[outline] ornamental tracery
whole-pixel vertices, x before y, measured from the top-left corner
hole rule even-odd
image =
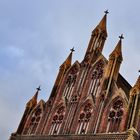
[[[73,122],[73,119],[75,115],[75,110],[77,109],[78,97],[77,95],[73,95],[70,99],[70,101],[68,105],[67,112],[67,117],[66,117],[64,126],[63,130],[63,134],[69,134],[69,130],[71,129],[71,126]]]
[[[65,112],[65,107],[63,106],[61,106],[56,112],[53,117],[50,130],[49,133],[51,135],[55,135],[59,134],[62,123],[64,118]]]
[[[37,108],[33,114],[32,113],[31,119],[29,124],[29,128],[27,133],[30,134],[34,134],[36,131],[39,123],[42,115],[42,111],[41,108]]]
[[[76,66],[74,66],[70,71],[67,77],[64,90],[63,92],[63,96],[67,99],[69,100],[71,98],[75,83],[76,83],[77,75],[78,71],[78,67]]]
[[[112,132],[110,133],[115,132],[119,132],[119,129],[120,125],[123,115],[124,110],[123,109],[123,102],[119,99],[115,102],[114,103],[111,108],[108,116],[108,123],[106,132]]]
[[[79,116],[78,121],[78,125],[76,133],[79,134],[86,134],[88,129],[90,118],[91,120],[92,110],[92,105],[89,103],[87,103],[84,107]]]
[[[101,80],[101,79],[103,75],[104,62],[102,61],[101,61],[96,64],[91,76],[91,81],[89,87],[88,93],[93,95],[96,96],[97,95]]]
[[[78,99],[77,95],[75,95],[71,97],[71,103],[74,103],[78,101]]]

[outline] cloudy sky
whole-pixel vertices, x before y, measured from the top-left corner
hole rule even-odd
[[[139,43],[140,39],[140,7],[140,0],[135,0],[131,1],[125,0],[119,0],[115,1],[111,0],[106,0],[102,1],[96,0],[47,0],[0,0],[0,132],[1,140],[7,140],[12,132],[16,131],[18,125],[22,116],[26,103],[33,95],[37,86],[41,84],[42,90],[39,96],[39,99],[47,100],[50,93],[60,65],[65,59],[69,53],[69,49],[75,46],[75,51],[73,59],[73,63],[77,58],[80,62],[82,60],[90,38],[91,32],[104,15],[104,10],[109,9],[110,13],[109,13],[107,22],[108,36],[103,52],[106,58],[108,58],[109,53],[113,50],[118,40],[118,36],[123,33],[125,38],[123,41],[123,54],[124,60],[122,64],[120,72],[129,82],[132,86],[134,84],[138,76],[138,69],[140,69],[140,47]]]

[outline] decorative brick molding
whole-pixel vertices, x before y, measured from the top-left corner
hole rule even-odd
[[[134,134],[131,130],[131,132],[123,133],[117,133],[119,134],[114,133],[106,134],[107,133],[102,133],[94,135],[94,134],[78,135],[56,135],[50,136],[40,135],[24,136],[11,136],[10,140],[139,140],[138,135]]]

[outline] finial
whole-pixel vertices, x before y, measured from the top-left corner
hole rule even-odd
[[[73,48],[69,50],[72,52],[76,51],[74,49],[74,48],[73,46]]]
[[[120,40],[124,39],[123,34],[122,34],[119,36]]]
[[[137,71],[140,73],[140,70]]]
[[[109,13],[108,9],[105,11],[103,12],[107,15]]]
[[[41,90],[40,85],[37,89],[36,87],[37,91],[40,91]]]

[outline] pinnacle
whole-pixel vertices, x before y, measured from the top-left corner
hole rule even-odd
[[[72,60],[72,55],[75,50],[73,49],[75,48],[72,48],[70,53],[67,58],[64,62],[60,67],[65,66],[66,68],[71,66]]]
[[[122,61],[122,38],[121,37],[117,44],[115,48],[111,54],[110,53],[110,58],[111,56],[120,57]]]
[[[37,105],[37,100],[39,91],[41,90],[40,87],[40,85],[37,89],[36,93],[35,94],[29,101],[27,104],[28,105],[26,106],[31,108]]]
[[[72,57],[72,52],[70,52],[70,53],[66,60],[65,59],[65,63],[68,67],[68,65],[71,65]]]
[[[107,19],[107,15],[106,13],[98,25],[99,28],[105,31],[106,31],[106,23]]]
[[[105,13],[105,14],[99,23],[96,27],[92,32],[93,34],[95,30],[96,32],[96,29],[100,29],[99,30],[104,32],[106,37],[107,37],[107,31],[106,27],[107,21],[107,13]]]

